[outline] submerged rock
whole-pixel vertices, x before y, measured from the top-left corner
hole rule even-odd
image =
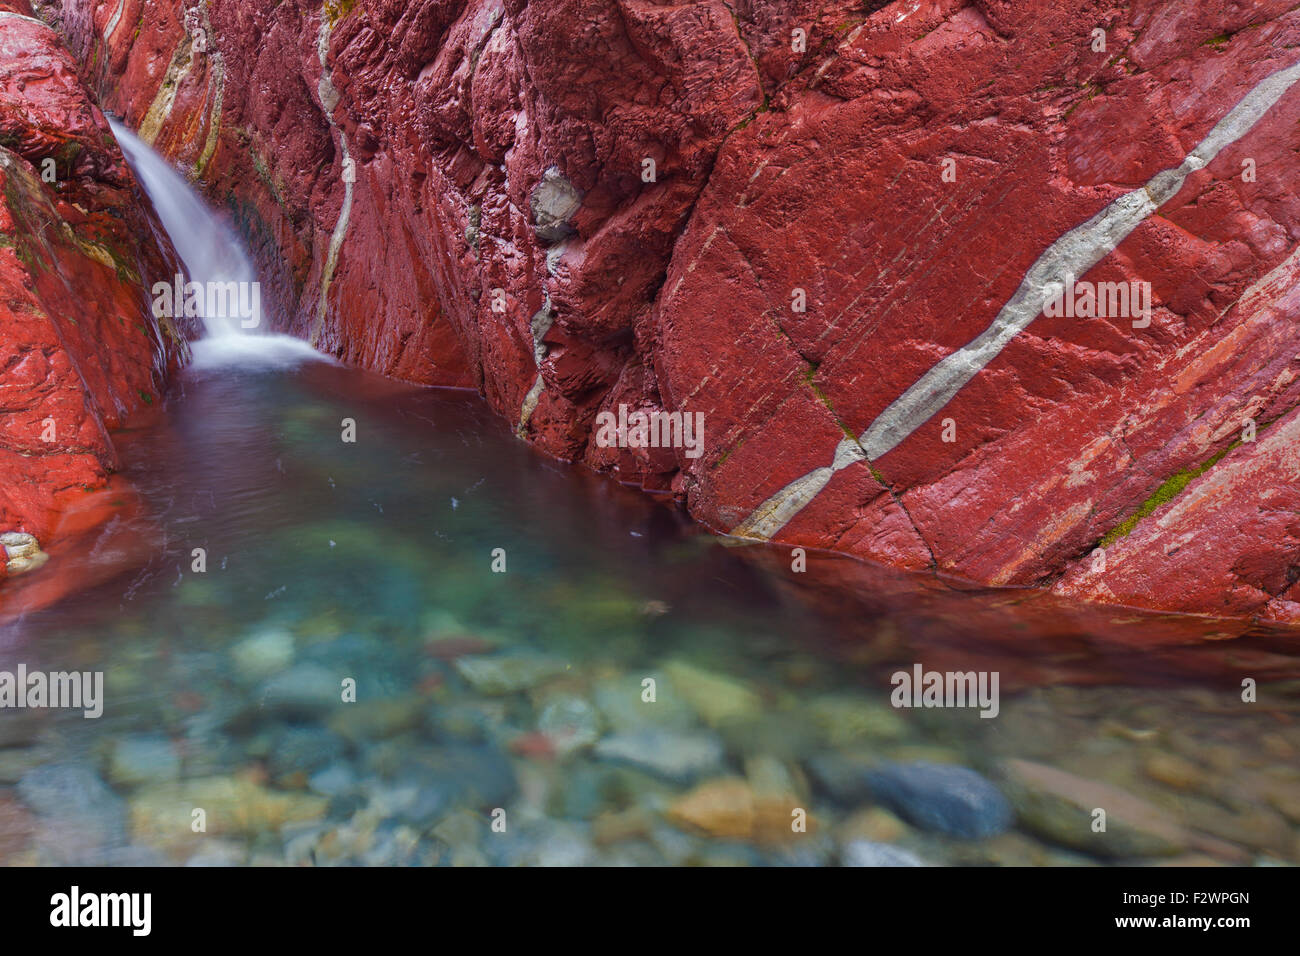
[[[332,714],[343,706],[360,706],[355,703],[346,704],[342,703],[342,680],[344,676],[318,664],[301,663],[272,677],[261,685],[255,699],[257,709],[273,715],[289,719],[318,719]]]
[[[18,795],[37,818],[36,845],[42,860],[58,865],[98,865],[109,851],[124,844],[127,830],[126,805],[89,766],[75,762],[46,764],[32,770],[24,776],[17,786]]]
[[[691,727],[696,721],[695,715],[687,703],[680,696],[669,693],[657,694],[653,701],[644,699],[643,676],[626,675],[597,682],[594,692],[594,698],[603,718],[614,732],[638,731],[653,727],[682,730]]]
[[[828,743],[833,747],[845,747],[872,741],[895,740],[905,735],[907,726],[897,712],[885,702],[872,701],[856,695],[821,695],[808,703],[808,713],[825,734]]]
[[[764,789],[743,778],[731,777],[714,779],[702,783],[670,805],[666,812],[667,819],[673,823],[715,838],[765,843],[790,843],[799,841],[815,829],[815,823],[810,816],[805,816],[807,827],[803,832],[794,827],[796,811],[806,811],[805,802],[792,793]]]
[[[1013,758],[1002,765],[1006,788],[1014,801],[1021,827],[1053,843],[1081,851],[1096,857],[1126,859],[1171,856],[1185,852],[1195,844],[1204,843],[1172,819],[1169,813],[1111,784],[1086,779],[1057,768]],[[1100,811],[1104,811],[1104,830],[1100,830]]]
[[[329,725],[332,730],[355,743],[392,737],[419,726],[423,721],[425,704],[420,697],[412,696],[359,700],[355,703],[346,705],[331,717]]]
[[[324,817],[328,802],[324,798],[303,792],[272,790],[242,777],[210,777],[141,788],[130,798],[129,807],[132,834],[135,840],[157,847],[193,845],[197,849],[205,835],[192,830],[195,809],[203,810],[207,836],[234,835],[256,837],[290,823],[316,820]]]
[[[181,763],[179,754],[171,739],[158,735],[131,735],[119,739],[114,745],[108,769],[109,780],[115,785],[128,787],[171,780],[180,777]]]
[[[590,763],[579,761],[564,768],[563,785],[555,787],[549,796],[546,808],[549,815],[581,820],[594,820],[605,813],[626,811],[636,813],[664,806],[681,793],[676,784],[662,776],[623,761]]]
[[[683,660],[673,660],[664,665],[665,685],[659,689],[659,695],[676,694],[709,724],[715,727],[725,721],[752,718],[761,713],[762,701],[758,694],[739,680],[709,671]]]
[[[277,737],[270,751],[267,761],[267,769],[272,780],[279,786],[302,788],[315,772],[339,760],[347,751],[347,744],[339,735],[323,728],[307,726],[291,726],[284,729]]]
[[[551,741],[557,752],[564,754],[592,745],[599,739],[601,732],[601,723],[599,715],[589,702],[582,698],[572,695],[561,695],[547,701],[538,719],[538,731]]]
[[[507,805],[518,786],[514,769],[509,759],[493,747],[483,746],[446,745],[421,752],[408,768],[412,779],[419,779],[423,785],[446,790],[455,802],[479,809],[489,810]]]
[[[665,729],[652,728],[644,730],[608,735],[596,744],[593,753],[598,760],[628,764],[648,771],[669,780],[687,782],[704,774],[719,769],[725,761],[725,749],[720,738],[709,732],[678,732]]]
[[[848,842],[841,850],[841,864],[847,867],[922,867],[928,865],[910,851],[889,844],[862,840]]]
[[[243,639],[230,650],[237,674],[250,681],[262,680],[288,667],[294,659],[294,638],[286,629],[272,628]]]
[[[819,790],[841,805],[854,807],[872,798],[872,792],[868,776],[871,770],[881,762],[879,756],[872,752],[849,750],[845,751],[826,751],[812,755],[806,760],[804,765]]]
[[[491,696],[502,696],[530,689],[564,672],[567,666],[563,660],[539,654],[526,652],[517,652],[488,656],[458,657],[454,663],[457,671],[476,692]]]
[[[974,771],[963,767],[920,762],[909,764],[882,763],[869,771],[866,780],[876,798],[917,826],[967,839],[985,838],[1005,831],[1013,821],[1011,805],[995,785]]]

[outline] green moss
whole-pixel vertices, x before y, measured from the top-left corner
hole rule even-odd
[[[57,161],[61,163],[68,170],[70,175],[78,157],[83,150],[82,144],[75,141],[68,141],[62,146],[58,152]]]
[[[1207,40],[1203,42],[1202,46],[1207,46],[1218,49],[1224,46],[1229,42],[1230,38],[1228,34],[1224,33]]]
[[[1168,479],[1132,514],[1100,539],[1098,546],[1104,548],[1128,535],[1139,522],[1161,506],[1176,498],[1193,479],[1202,475],[1215,465],[1230,452],[1242,445],[1243,441],[1239,438],[1198,466],[1181,471]],[[1256,425],[1256,438],[1279,419],[1280,415]]]
[[[356,0],[326,0],[324,7],[324,12],[332,29],[338,21],[347,16],[355,8]]]
[[[1220,461],[1227,453],[1241,443],[1238,441],[1220,451],[1198,466],[1179,471],[1160,485],[1151,496],[1142,503],[1139,508],[1118,525],[1101,538],[1099,545],[1103,549],[1128,535],[1139,523],[1161,506],[1170,502],[1180,494],[1192,480],[1202,475]]]
[[[809,363],[804,373],[805,383],[827,409],[842,432],[848,440],[857,443],[858,439],[856,434],[851,430],[835,411],[828,397],[815,382],[814,378],[817,371],[817,365]],[[867,466],[874,478],[883,486],[888,488],[889,484],[883,475],[870,461],[863,457],[863,461]]]
[[[813,380],[816,372],[816,366],[810,365],[805,372],[805,382],[817,398],[826,408],[844,435],[850,440],[856,442],[857,438],[855,434],[841,419],[835,411],[829,398]]]
[[[154,400],[153,396],[143,390],[138,390],[138,394],[142,401],[147,405],[152,406]]]

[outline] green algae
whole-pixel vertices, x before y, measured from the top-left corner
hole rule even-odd
[[[1167,479],[1132,513],[1123,521],[1102,537],[1098,546],[1104,549],[1131,533],[1138,524],[1160,507],[1170,502],[1180,495],[1192,480],[1206,473],[1220,461],[1231,451],[1243,443],[1238,439],[1198,465],[1181,470]],[[1268,426],[1264,424],[1257,428],[1257,434]]]
[[[331,29],[341,20],[347,16],[354,8],[357,0],[326,0],[324,7],[324,13]]]

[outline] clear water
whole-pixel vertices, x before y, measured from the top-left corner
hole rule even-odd
[[[1294,643],[1282,633],[1215,642],[1216,624],[1049,605],[1022,592],[962,592],[815,553],[801,575],[779,549],[731,548],[694,528],[675,506],[538,456],[469,394],[408,388],[328,364],[310,363],[291,370],[194,370],[183,376],[156,425],[121,436],[126,475],[148,505],[126,520],[145,557],[122,550],[116,579],[45,610],[19,616],[0,630],[0,669],[103,671],[106,685],[103,717],[55,709],[0,712],[0,857],[7,862],[333,864],[820,864],[879,859],[881,843],[929,864],[1079,864],[1115,862],[1089,835],[1089,807],[970,840],[906,819],[917,810],[853,785],[863,767],[921,761],[974,768],[1017,801],[1027,798],[1003,780],[1007,758],[1029,759],[1148,802],[1160,819],[1139,818],[1138,830],[1185,827],[1169,846],[1126,836],[1130,861],[1296,862],[1299,788]],[[990,720],[969,709],[894,709],[889,675],[919,662],[929,669],[998,670],[1001,712]],[[1260,678],[1259,703],[1240,702],[1239,674]],[[812,819],[806,834],[791,828],[797,810]],[[345,418],[356,422],[355,443],[342,441]],[[504,549],[505,572],[493,572],[493,549]],[[194,548],[206,550],[206,571],[194,571]],[[356,702],[343,702],[344,680],[355,680]],[[642,700],[645,679],[655,679],[656,700]]]

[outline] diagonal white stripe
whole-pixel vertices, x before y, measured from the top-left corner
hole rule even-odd
[[[1040,315],[1051,287],[1069,276],[1082,276],[1111,252],[1147,218],[1177,194],[1190,174],[1205,167],[1227,146],[1241,137],[1300,79],[1299,63],[1262,79],[1177,166],[1158,173],[1142,187],[1118,198],[1087,222],[1064,234],[1049,246],[1027,272],[1018,288],[986,330],[960,349],[941,360],[891,404],[859,436],[860,451],[846,452],[847,441],[839,443],[832,464],[815,470],[779,490],[731,532],[737,536],[771,538],[822,491],[835,472],[856,461],[876,459],[895,448],[948,403],[972,378],[1001,352],[1011,340]]]

